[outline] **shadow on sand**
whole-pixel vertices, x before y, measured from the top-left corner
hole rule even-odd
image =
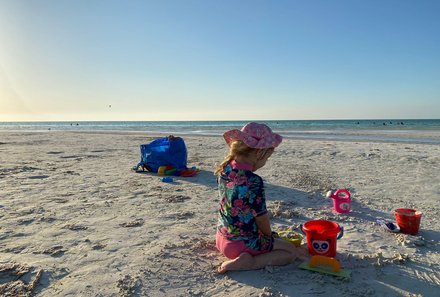
[[[430,296],[439,284],[438,275],[432,275],[432,268],[422,263],[408,260],[403,263],[386,263],[378,267],[377,260],[374,256],[365,258],[338,250],[337,258],[341,260],[342,265],[348,267],[352,270],[352,278],[348,280],[304,270],[297,268],[301,261],[282,267],[275,267],[253,271],[237,272],[228,272],[226,276],[234,281],[256,288],[268,290],[275,296],[281,294],[287,296],[405,296],[409,292],[416,295]],[[332,201],[326,198],[319,192],[311,193],[284,186],[265,182],[268,209],[272,210],[276,207],[281,207],[281,215],[273,216],[270,220],[275,224],[290,226],[301,224],[310,220],[321,219],[331,220],[343,225],[357,226],[361,227],[375,222],[379,218],[394,220],[393,214],[374,209],[353,198],[352,203],[352,211],[345,214],[338,214],[332,211]],[[216,177],[212,171],[201,170],[197,176],[191,177],[173,177],[176,186],[184,182],[188,182],[207,187],[216,192],[217,186]],[[421,229],[420,235],[438,244],[440,235],[438,231]],[[423,254],[433,252],[428,247],[420,247],[416,253]],[[293,210],[290,215],[282,215],[284,210],[289,214],[288,210]],[[354,228],[350,232],[357,232]],[[213,200],[217,197],[213,194]]]

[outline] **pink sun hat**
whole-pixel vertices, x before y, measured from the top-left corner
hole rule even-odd
[[[246,145],[252,148],[261,149],[274,148],[278,146],[282,141],[282,136],[276,133],[272,132],[271,128],[264,124],[254,123],[256,122],[250,122],[240,129],[242,130],[234,129],[226,132],[222,135],[229,146],[231,142],[235,140],[239,140],[243,141]]]

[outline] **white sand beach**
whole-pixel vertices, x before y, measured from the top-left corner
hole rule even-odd
[[[159,135],[146,136],[141,133],[46,132],[0,132],[0,296],[388,296],[440,296],[440,146],[428,144],[285,139],[269,160],[266,166],[257,172],[266,182],[268,207],[272,215],[273,229],[296,227],[310,220],[323,219],[335,221],[344,227],[344,235],[337,243],[337,256],[343,268],[353,271],[349,280],[299,269],[300,260],[284,267],[269,267],[254,271],[229,272],[221,276],[215,270],[225,259],[215,248],[216,211],[218,203],[216,178],[213,174],[215,164],[223,159],[227,148],[222,137],[183,136],[188,149],[188,166],[195,166],[201,171],[196,177],[174,177],[174,183],[165,183],[155,174],[134,172],[131,168],[139,162],[139,145],[150,141]],[[415,236],[388,232],[375,223],[378,218],[394,220],[393,210],[400,207],[415,208],[423,213],[420,232]],[[332,213],[332,200],[325,198],[326,190],[347,187],[352,195],[352,212],[345,214]]]

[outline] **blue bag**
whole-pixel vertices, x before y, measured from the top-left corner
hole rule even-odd
[[[187,151],[185,143],[182,138],[170,135],[169,137],[161,138],[155,140],[148,144],[140,144],[141,160],[134,169],[138,170],[140,166],[144,170],[157,173],[159,167],[169,165],[178,170],[187,169]]]

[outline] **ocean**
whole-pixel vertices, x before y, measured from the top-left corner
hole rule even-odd
[[[412,142],[434,144],[440,144],[440,119],[394,119],[390,120],[278,120],[256,121],[268,124],[273,130],[286,138],[315,139],[365,141]],[[0,122],[0,131],[40,132],[61,131],[105,131],[109,132],[114,131],[137,132],[183,135],[204,135],[219,136],[227,130],[239,128],[249,121],[82,121],[80,122]]]

